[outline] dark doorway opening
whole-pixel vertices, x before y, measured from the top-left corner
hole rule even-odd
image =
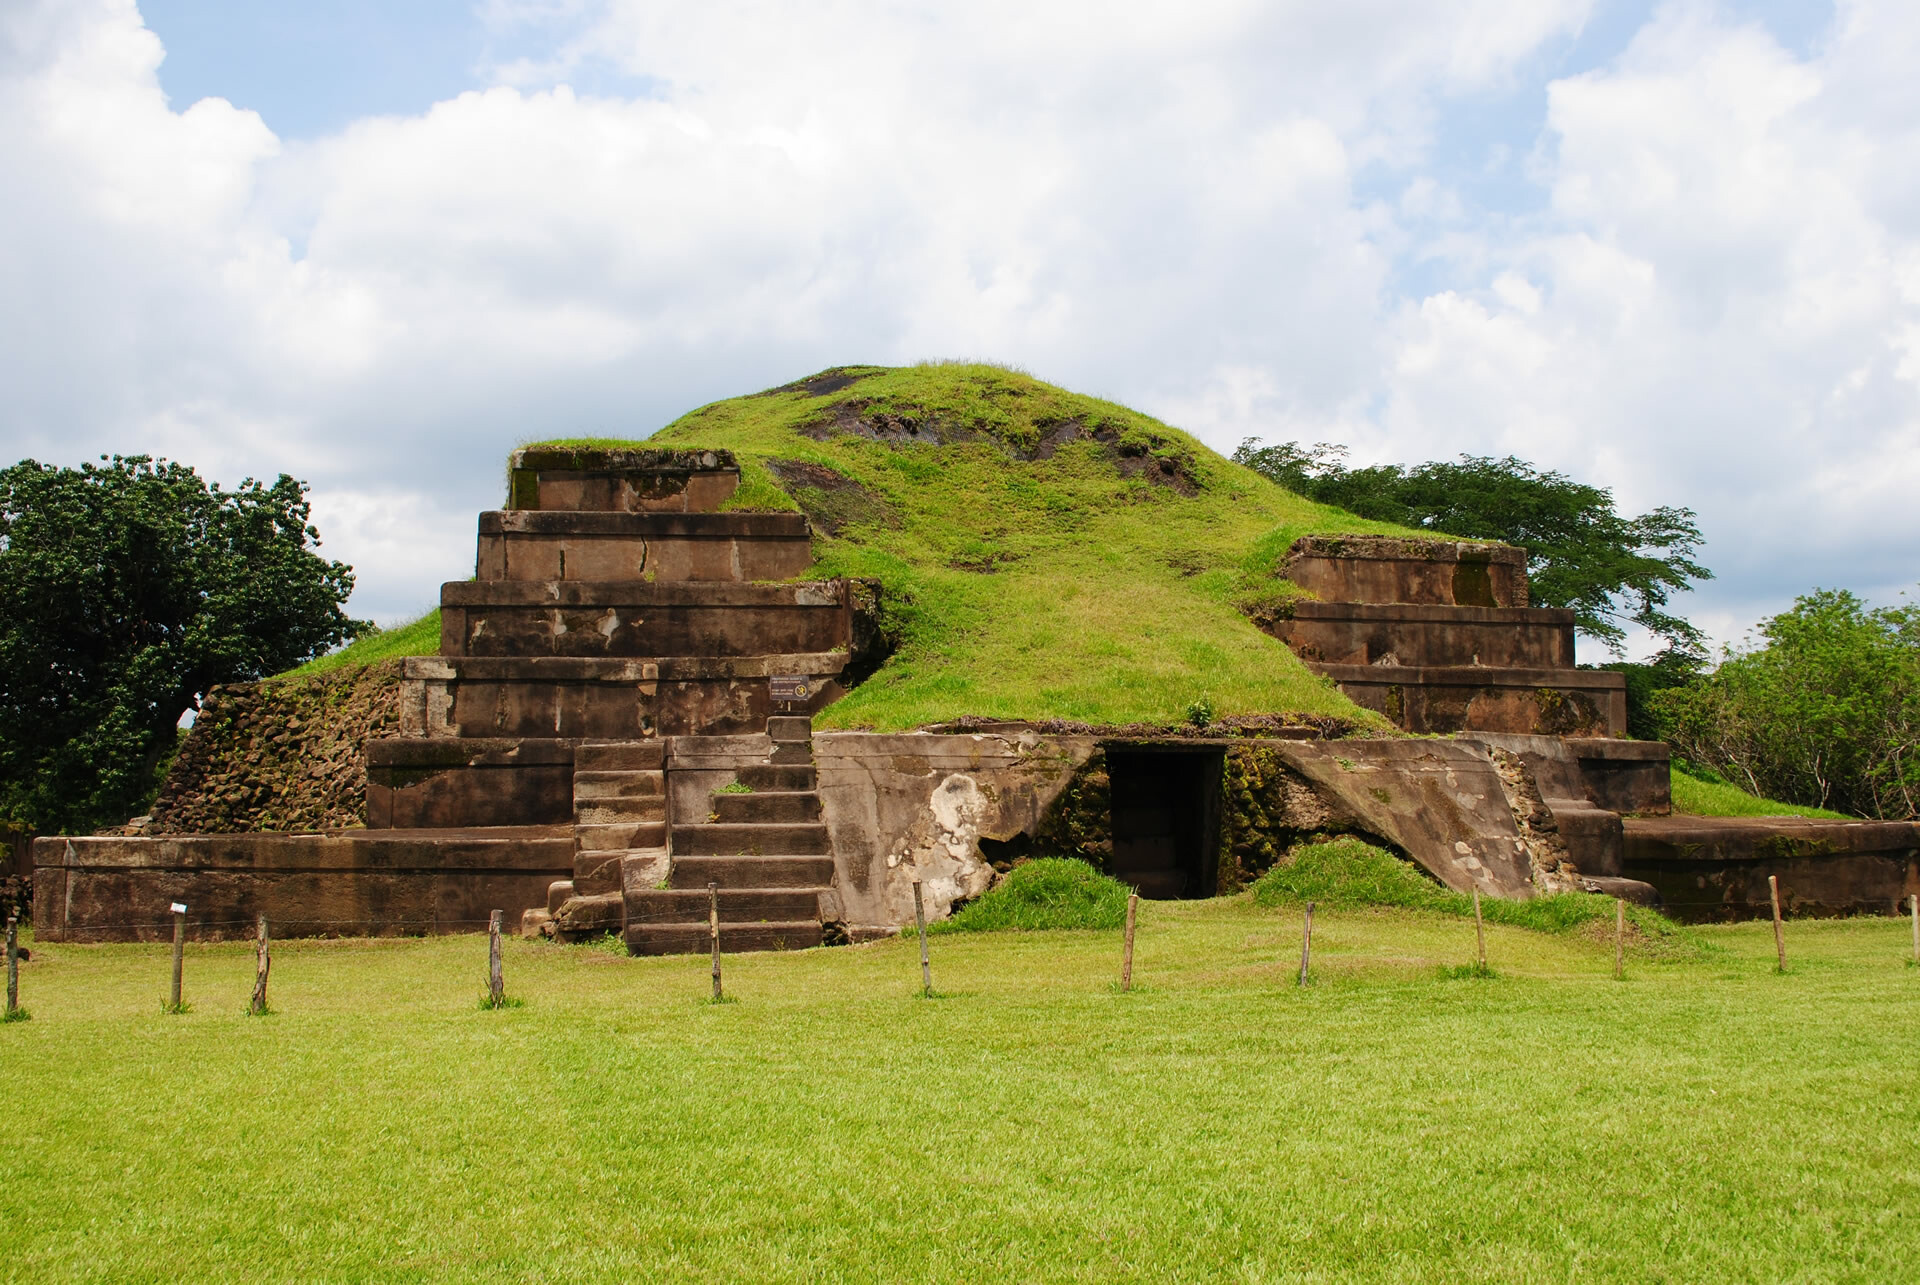
[[[1114,877],[1133,886],[1144,897],[1158,899],[1211,897],[1217,893],[1222,778],[1224,766],[1224,745],[1187,742],[1110,743],[1106,748],[1110,788]]]

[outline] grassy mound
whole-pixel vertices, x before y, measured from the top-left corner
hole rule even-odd
[[[1249,620],[1250,614],[1283,612],[1294,587],[1274,576],[1276,562],[1297,537],[1311,533],[1369,532],[1413,534],[1301,499],[1149,416],[994,366],[943,364],[902,368],[852,367],[698,409],[653,434],[652,445],[729,449],[740,459],[744,480],[730,508],[805,511],[816,529],[814,576],[866,576],[881,580],[899,648],[879,672],[819,718],[821,726],[901,730],[968,716],[1175,724],[1194,706],[1220,716],[1285,712],[1367,717]],[[632,445],[607,439],[567,439],[557,445]]]
[[[966,906],[949,919],[929,925],[929,933],[1074,929],[1113,929],[1123,925],[1130,888],[1079,860],[1044,858],[1019,863],[999,885]]]
[[[1438,884],[1411,863],[1358,839],[1342,838],[1326,842],[1298,845],[1253,885],[1253,900],[1266,907],[1311,902],[1334,910],[1386,906],[1471,917],[1472,898]],[[1522,901],[1482,898],[1482,916],[1488,922],[1563,935],[1599,920],[1611,925],[1615,911],[1614,898],[1588,893],[1563,893]],[[1658,912],[1639,906],[1628,906],[1628,920],[1641,936],[1650,940],[1679,940],[1685,930]]]
[[[314,659],[277,677],[311,677],[345,668],[362,667],[392,658],[438,654],[441,626],[439,609],[435,608],[416,620],[391,629],[380,629],[361,637],[345,647]]]
[[[1797,816],[1826,819],[1854,819],[1837,812],[1786,803],[1753,795],[1719,777],[1707,769],[1695,768],[1685,771],[1676,765],[1671,774],[1672,803],[1675,813],[1703,816]]]

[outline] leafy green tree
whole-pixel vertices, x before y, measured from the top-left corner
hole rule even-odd
[[[1690,509],[1662,507],[1632,519],[1617,514],[1611,493],[1516,459],[1462,455],[1458,461],[1348,469],[1345,448],[1326,444],[1305,447],[1291,441],[1270,447],[1248,438],[1232,458],[1303,496],[1371,518],[1463,537],[1503,541],[1527,549],[1532,603],[1574,610],[1577,628],[1620,656],[1627,623],[1640,626],[1665,642],[1668,666],[1706,659],[1703,634],[1668,608],[1672,596],[1713,575],[1694,558],[1702,538]]]
[[[179,719],[215,684],[254,679],[287,669],[366,629],[342,610],[353,585],[352,568],[314,553],[305,484],[283,474],[271,486],[249,479],[232,491],[208,484],[186,465],[134,455],[70,470],[27,460],[0,471],[0,826],[35,832],[82,831],[123,819],[144,807],[175,744]]]
[[[1763,644],[1740,652],[1729,650],[1716,670],[1696,682],[1657,694],[1652,702],[1677,753],[1739,783],[1759,795],[1876,818],[1903,819],[1920,815],[1920,606],[1869,609],[1855,594],[1819,589],[1759,626]]]

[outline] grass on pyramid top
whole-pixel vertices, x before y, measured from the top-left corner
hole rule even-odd
[[[646,439],[650,446],[727,448],[742,464],[733,510],[804,510],[814,522],[816,560],[808,578],[840,575],[878,578],[899,647],[880,671],[817,719],[820,726],[901,730],[964,717],[1177,724],[1197,705],[1219,716],[1272,713],[1339,715],[1382,727],[1250,622],[1248,610],[1281,609],[1295,590],[1273,572],[1293,540],[1308,533],[1417,534],[1301,499],[1150,416],[992,365],[941,363],[899,368],[851,367],[696,409]],[[528,445],[621,446],[633,439],[560,439]]]

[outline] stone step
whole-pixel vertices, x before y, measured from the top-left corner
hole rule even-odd
[[[815,768],[809,763],[804,765],[790,764],[754,764],[738,768],[735,780],[755,791],[812,791],[817,783]]]
[[[547,897],[547,910],[550,915],[557,912],[563,904],[574,896],[574,885],[570,879],[551,882],[548,886]]]
[[[722,922],[720,929],[721,951],[728,954],[759,951],[805,949],[823,944],[823,926],[816,920],[733,924]],[[668,924],[629,926],[624,936],[629,950],[634,955],[705,954],[712,948],[708,924],[704,920],[696,924]]]
[[[645,797],[602,801],[577,801],[575,809],[575,824],[580,825],[626,824],[661,822],[666,821],[666,799],[662,796]]]
[[[516,450],[509,456],[509,505],[512,510],[547,510],[670,513],[706,513],[718,511],[739,485],[739,466],[730,452],[692,449],[678,450],[649,447],[599,448],[532,446]]]
[[[556,933],[564,939],[574,939],[622,930],[625,914],[623,897],[618,891],[588,896],[576,895],[563,903],[552,916]]]
[[[639,823],[575,825],[574,830],[576,850],[582,852],[635,849],[640,848],[663,847],[667,845],[667,828],[663,821]]]
[[[1572,669],[1575,663],[1574,612],[1561,609],[1486,608],[1437,605],[1296,602],[1289,617],[1272,622],[1266,629],[1306,661],[1333,664],[1388,666],[1467,666]]]
[[[818,823],[821,817],[821,805],[817,793],[810,791],[743,793],[715,793],[711,796],[710,809],[714,821],[718,823]]]
[[[1413,666],[1341,665],[1309,662],[1308,668],[1333,680],[1344,694],[1355,703],[1380,712],[1403,729],[1418,734],[1447,734],[1464,731],[1587,737],[1622,735],[1626,729],[1625,677],[1617,672],[1600,670]]]
[[[671,868],[671,856],[667,848],[632,849],[621,856],[620,873],[622,890],[629,898],[635,894],[659,890],[664,886]]]
[[[851,647],[853,611],[845,581],[768,584],[700,582],[498,580],[449,582],[441,587],[442,656],[513,657],[650,658],[672,656],[746,657],[839,651]]]
[[[576,895],[587,896],[622,890],[621,862],[626,849],[577,851],[575,855],[573,884]]]
[[[573,796],[577,805],[581,801],[637,799],[650,797],[663,798],[665,790],[664,773],[657,771],[575,771],[573,778]]]
[[[710,881],[724,888],[821,888],[829,886],[834,876],[834,864],[831,856],[693,856],[676,854],[673,860],[669,883],[670,888],[705,890]]]
[[[819,919],[818,890],[809,888],[721,888],[717,894],[722,923],[741,923],[765,921],[787,922]],[[707,922],[708,892],[702,888],[628,892],[625,899],[628,926],[676,923]]]
[[[826,825],[818,823],[719,823],[676,827],[673,846],[677,856],[761,856],[821,855],[831,853],[830,841]]]
[[[810,717],[803,715],[775,715],[769,717],[767,725],[768,736],[775,744],[810,743],[812,732]]]
[[[589,741],[581,743],[575,751],[574,764],[576,771],[605,772],[660,771],[664,764],[664,743],[657,739],[628,741]]]
[[[800,513],[655,513],[529,510],[484,512],[479,516],[477,570],[479,580],[688,581],[767,581],[791,579],[804,573],[812,563],[809,521]]]

